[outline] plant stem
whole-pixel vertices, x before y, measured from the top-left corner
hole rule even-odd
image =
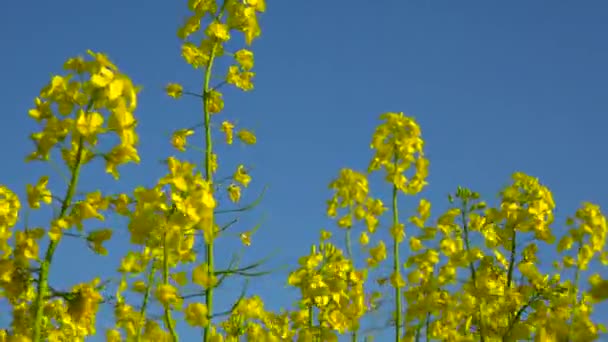
[[[395,341],[398,342],[400,341],[401,328],[401,319],[402,303],[401,292],[399,284],[395,284],[395,305],[396,309],[395,318]],[[393,237],[394,241],[393,248],[393,260],[394,258],[393,269],[394,275],[398,281],[400,278],[400,268],[399,245],[398,238],[400,237],[395,234]],[[397,227],[399,223],[397,201],[398,190],[396,185],[393,183],[392,200],[393,227]]]
[[[179,340],[175,329],[173,320],[171,316],[171,308],[169,304],[164,304],[164,318],[166,326],[170,333],[173,342],[177,342]],[[169,284],[169,258],[166,240],[167,240],[167,234],[165,231],[163,238],[163,282],[164,286]]]
[[[352,254],[351,232],[351,229],[350,227],[346,229],[345,234],[345,240],[347,251],[347,255],[349,259],[350,259],[354,267],[354,262]]]
[[[308,321],[308,325],[309,331],[314,342],[315,338],[316,339],[313,333],[314,323],[313,309],[313,305],[309,303],[308,308],[308,316],[309,314]]]
[[[48,291],[48,281],[50,268],[54,254],[61,238],[60,237],[55,240],[50,239],[45,255],[45,257],[41,264],[37,283],[37,293],[34,304],[35,315],[33,323],[34,327],[33,342],[40,342],[42,337],[42,323],[44,304],[44,300]],[[84,151],[84,139],[81,135],[78,140],[78,144],[75,161],[72,171],[71,178],[61,208],[58,218],[59,220],[65,216],[68,209],[72,205],[72,200],[75,194],[82,164],[82,159]],[[85,109],[88,113],[89,108]]]
[[[512,281],[514,268],[515,264],[516,252],[517,248],[516,239],[517,237],[515,227],[513,227],[512,242],[511,246],[509,263],[508,268],[507,281],[507,285],[506,283],[507,288],[510,288]]]
[[[147,280],[146,288],[140,312],[139,322],[137,326],[137,330],[136,341],[139,342],[141,341],[141,334],[142,326],[144,325],[147,306],[149,299],[151,290],[154,280],[156,269],[155,270],[154,260],[152,260]]]
[[[351,261],[354,269],[354,265],[355,265],[352,253],[351,233],[351,229],[352,228],[348,227],[345,233],[346,245],[348,257]],[[351,334],[351,342],[356,342],[358,339],[358,329],[354,329]],[[350,280],[349,282],[349,287],[350,285]]]
[[[576,267],[574,275],[574,283],[573,290],[574,288],[573,305],[570,317],[568,327],[569,325],[568,333],[568,337],[567,335],[568,340],[571,340],[572,330],[575,315],[577,314],[579,309],[578,307],[579,303],[578,296],[578,290],[579,286],[581,269],[580,266],[580,260],[578,256],[583,246],[581,241],[578,241],[577,258]]]
[[[203,90],[203,108],[205,135],[205,178],[211,185],[212,181],[212,157],[213,145],[211,131],[211,117],[209,109],[209,101],[210,83],[213,65],[214,65],[218,44],[217,41],[213,46],[205,71]],[[203,341],[208,342],[210,337],[211,320],[213,315],[213,289],[214,285],[210,285],[205,291],[206,300],[206,304],[208,311],[208,325],[204,327]],[[214,254],[213,235],[209,241],[205,241],[206,260],[208,271],[208,277],[214,277]],[[213,221],[210,229],[213,229]]]
[[[468,255],[471,249],[470,246],[470,242],[468,222],[468,203],[469,203],[467,199],[463,199],[462,202],[461,213],[461,217],[463,229],[465,248]],[[478,309],[478,320],[480,339],[481,342],[485,342],[482,313],[482,309]],[[476,280],[476,274],[475,267],[473,261],[470,261],[469,264],[470,273],[472,282],[475,289],[477,288]]]

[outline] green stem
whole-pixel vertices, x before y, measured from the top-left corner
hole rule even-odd
[[[213,146],[211,130],[211,117],[209,109],[208,97],[210,90],[210,85],[212,70],[215,60],[217,49],[219,43],[216,42],[213,47],[205,71],[203,91],[203,104],[204,124],[206,141],[205,144],[205,178],[210,184],[212,181],[212,156]],[[204,342],[208,342],[210,337],[211,319],[213,315],[213,289],[214,285],[211,285],[205,290],[206,304],[208,311],[208,316],[209,324],[204,327],[203,340]],[[206,255],[206,261],[208,269],[208,277],[214,277],[214,253],[213,236],[210,241],[206,241],[205,245]]]
[[[314,330],[314,312],[313,303],[311,302],[308,306],[308,325],[309,331],[312,337],[313,341],[314,342],[317,340]],[[315,254],[316,253],[316,249],[315,245],[311,245],[311,255]]]
[[[348,227],[345,233],[346,245],[348,257],[351,261],[354,269],[354,261],[352,252],[351,233],[351,229],[352,228]],[[356,342],[358,339],[358,328],[356,328],[352,331],[351,336],[351,342]],[[351,285],[349,281],[349,286]]]
[[[143,326],[145,322],[146,309],[148,304],[152,286],[153,285],[156,269],[155,270],[154,260],[152,260],[147,280],[146,289],[145,291],[141,309],[140,310],[139,323],[138,321],[137,330],[136,341],[139,342],[141,341],[141,331]]]
[[[42,323],[44,304],[44,299],[47,298],[49,273],[54,254],[61,238],[49,241],[44,259],[41,264],[39,275],[37,281],[37,294],[33,305],[35,312],[34,321],[33,323],[34,327],[33,342],[40,342],[42,337]],[[78,140],[78,144],[74,166],[72,170],[71,178],[61,208],[58,219],[62,218],[66,215],[68,208],[72,205],[72,200],[75,194],[82,164],[82,159],[84,151],[84,139],[81,135]],[[89,108],[85,109],[88,113]]]
[[[575,272],[574,277],[574,286],[573,307],[571,311],[571,314],[569,319],[568,340],[572,340],[570,338],[572,333],[572,329],[574,318],[578,311],[578,307],[579,303],[578,298],[578,288],[580,280],[580,261],[578,256],[583,246],[581,241],[578,242],[577,256],[577,260]]]
[[[170,333],[173,342],[177,342],[179,339],[175,330],[174,324],[171,313],[171,308],[169,304],[164,304],[164,318],[166,326]],[[167,246],[166,242],[167,238],[167,234],[165,231],[163,238],[163,284],[168,286],[169,282],[169,258]]]
[[[400,341],[401,328],[401,320],[402,304],[401,291],[399,286],[395,286],[395,305],[396,309],[395,318],[395,341],[398,342]],[[393,257],[394,261],[393,266],[393,271],[397,279],[400,279],[400,265],[399,248],[399,244],[398,240],[399,236],[396,235],[392,238],[394,239],[393,250]],[[393,227],[397,227],[399,223],[398,214],[397,199],[398,191],[397,186],[393,183],[392,200]]]
[[[430,328],[431,312],[429,311],[426,316],[425,323],[425,328],[426,342],[431,341],[430,336]]]
[[[313,329],[314,327],[313,305],[311,304],[309,305],[308,306],[308,313],[309,317],[308,324],[309,332],[311,335],[313,339],[313,341],[316,339],[314,333]]]
[[[352,254],[351,232],[351,229],[350,227],[346,229],[345,236],[345,241],[347,250],[347,254],[348,258],[352,261],[354,267],[354,262]]]
[[[516,252],[517,248],[516,241],[516,236],[517,238],[515,227],[513,227],[512,242],[511,246],[509,263],[508,268],[507,281],[506,286],[507,284],[507,288],[510,288],[512,282],[513,274],[515,263]]]
[[[468,222],[468,202],[466,199],[462,201],[461,214],[461,218],[463,226],[463,232],[464,236],[465,248],[468,255],[471,249],[470,246],[470,242]],[[485,342],[482,313],[481,308],[477,311],[480,339],[481,342]],[[470,261],[469,264],[470,273],[474,288],[477,289],[476,278],[476,272],[473,261]]]
[[[512,229],[513,231],[511,239],[511,246],[509,260],[507,275],[506,287],[507,291],[510,288],[513,281],[513,273],[515,268],[516,256],[517,246],[517,242],[516,225],[513,225]],[[514,316],[513,313],[509,313],[509,317],[510,321]]]

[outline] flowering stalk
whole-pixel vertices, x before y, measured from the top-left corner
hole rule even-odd
[[[203,105],[204,125],[206,141],[205,142],[205,178],[209,184],[212,184],[212,157],[213,145],[211,131],[211,115],[209,109],[209,95],[211,90],[210,83],[213,65],[215,60],[218,43],[214,43],[205,71],[203,90]],[[204,331],[203,342],[209,341],[210,334],[211,320],[213,313],[213,290],[214,285],[206,288],[205,293],[209,324],[204,327]],[[206,258],[208,277],[211,278],[214,276],[214,253],[213,236],[205,244]],[[214,229],[212,220],[210,229]]]
[[[402,302],[401,291],[397,280],[401,279],[400,272],[399,240],[399,236],[397,234],[393,234],[393,273],[396,280],[394,284],[395,288],[395,341],[399,342],[401,334],[401,324]],[[393,227],[398,227],[399,223],[398,212],[398,202],[397,198],[398,192],[397,186],[393,184],[392,197],[392,213]]]
[[[33,341],[37,342],[41,341],[43,311],[45,298],[47,297],[49,272],[53,257],[60,240],[60,238],[50,240],[46,251],[44,260],[41,265],[37,283],[37,293],[34,304],[35,311],[34,322],[34,328]],[[63,199],[61,209],[59,215],[59,219],[63,218],[66,214],[68,209],[72,204],[72,200],[75,194],[80,174],[82,163],[82,159],[84,151],[84,139],[81,135],[78,140],[78,144],[74,166],[72,170],[71,178],[67,189],[65,198]],[[91,105],[90,102],[86,110],[87,113]]]
[[[151,291],[154,281],[156,270],[154,263],[154,260],[151,260],[151,265],[147,279],[147,282],[143,299],[142,305],[140,310],[139,321],[137,326],[136,339],[137,342],[141,342],[141,334],[142,328],[145,323],[147,306],[148,305]]]
[[[164,308],[164,317],[165,323],[170,334],[173,342],[177,342],[179,340],[177,334],[175,330],[174,324],[171,313],[171,308],[169,303],[165,303]],[[165,231],[163,238],[163,284],[167,287],[169,284],[169,261],[167,241],[167,234]]]

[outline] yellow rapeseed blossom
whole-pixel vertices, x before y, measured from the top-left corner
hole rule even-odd
[[[52,196],[51,192],[47,188],[49,178],[48,176],[44,176],[39,179],[38,183],[34,186],[27,184],[27,188],[26,190],[28,203],[31,209],[36,209],[40,208],[40,202],[43,202],[49,205],[52,201]]]
[[[427,184],[425,180],[428,174],[428,161],[424,158],[423,147],[424,143],[421,137],[421,132],[417,123],[411,118],[404,116],[403,113],[395,113],[389,112],[381,116],[383,123],[377,127],[372,139],[371,147],[376,152],[368,168],[370,172],[378,170],[382,168],[386,173],[386,180],[390,183],[395,185],[400,190],[409,194],[415,194],[421,191],[423,187]],[[411,165],[415,167],[415,173],[409,180],[404,173]]]
[[[250,71],[240,70],[239,66],[230,66],[227,73],[226,78],[226,83],[231,84],[244,91],[249,91],[254,89],[252,78],[256,75]]]
[[[110,240],[112,236],[113,231],[110,229],[99,229],[101,230],[96,230],[89,233],[87,237],[87,241],[92,245],[92,249],[97,253],[103,255],[107,255],[108,253],[107,249],[103,245],[104,242]]]
[[[169,83],[165,88],[166,93],[171,97],[176,99],[181,97],[183,93],[183,89],[181,85],[177,83]]]
[[[247,171],[243,165],[239,165],[236,171],[233,176],[234,181],[235,181],[241,184],[246,188],[251,181],[251,177],[247,172]]]
[[[209,288],[213,286],[217,283],[217,278],[213,275],[209,273],[209,269],[207,263],[203,263],[193,269],[192,278],[192,282],[204,288]]]
[[[367,233],[368,232],[361,232],[359,241],[362,246],[367,246],[369,243],[369,237]]]
[[[170,284],[161,284],[156,288],[155,296],[163,306],[168,306],[179,302],[179,297],[178,290]]]
[[[239,139],[243,142],[248,145],[252,145],[256,144],[257,140],[257,139],[254,133],[250,131],[245,129],[242,129],[238,131],[237,135]]]
[[[184,309],[185,319],[187,323],[193,326],[203,327],[207,325],[209,321],[207,317],[208,313],[208,309],[204,304],[200,303],[191,303]]]
[[[230,38],[229,27],[226,25],[220,22],[216,21],[214,21],[207,27],[206,31],[205,31],[208,36],[216,39],[223,42],[228,41]]]
[[[247,49],[242,49],[234,53],[234,55],[235,59],[239,65],[243,70],[247,71],[252,69],[254,65],[254,57],[253,52]]]
[[[224,107],[224,103],[223,100],[222,95],[219,91],[213,90],[212,90],[207,93],[206,100],[207,102],[207,106],[209,113],[214,114],[221,112]]]
[[[244,232],[240,234],[240,238],[242,243],[246,246],[250,246],[251,244],[251,232],[247,231],[249,232]]]
[[[202,17],[201,13],[195,13],[190,16],[185,20],[183,25],[179,28],[177,34],[179,38],[183,40],[188,38],[191,35],[199,30],[201,22]]]
[[[227,189],[230,200],[235,203],[239,202],[241,195],[241,189],[238,185],[234,184],[230,184]]]
[[[221,131],[224,132],[226,139],[226,143],[230,146],[233,142],[233,134],[234,124],[228,121],[223,121],[221,127]]]
[[[176,131],[175,131],[172,136],[171,141],[172,146],[179,151],[183,152],[184,151],[187,144],[187,137],[194,135],[194,131],[189,129],[181,129]]]

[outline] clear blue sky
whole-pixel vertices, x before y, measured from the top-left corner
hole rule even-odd
[[[253,43],[256,56],[256,89],[251,93],[228,92],[226,115],[257,132],[259,144],[252,148],[239,146],[219,151],[231,165],[240,160],[253,167],[254,184],[244,198],[251,200],[265,184],[270,189],[256,212],[246,216],[239,229],[246,229],[265,218],[246,259],[254,260],[276,251],[280,256],[271,265],[292,264],[317,240],[319,228],[334,227],[324,214],[328,183],[343,166],[365,170],[369,157],[368,144],[379,114],[386,111],[403,111],[417,118],[422,127],[431,164],[429,185],[423,195],[434,203],[434,214],[446,207],[445,195],[460,185],[468,186],[492,201],[514,170],[537,176],[553,190],[557,205],[556,229],[562,229],[565,216],[573,213],[583,200],[598,203],[608,211],[607,161],[605,148],[608,105],[608,4],[604,1],[464,1],[356,0],[268,1],[268,10],[262,20],[263,37]],[[36,126],[26,114],[39,90],[60,67],[66,58],[91,49],[107,53],[137,84],[143,85],[138,113],[142,165],[124,167],[121,184],[88,167],[80,190],[126,191],[138,184],[151,185],[165,170],[157,161],[172,153],[167,140],[171,130],[200,122],[199,105],[193,98],[176,102],[165,97],[161,87],[173,80],[197,91],[202,77],[181,60],[176,30],[186,12],[186,1],[89,1],[63,0],[59,1],[4,1],[0,3],[0,38],[3,50],[0,56],[0,144],[3,158],[0,181],[20,193],[43,173],[53,173],[47,165],[25,166],[23,160],[33,147],[26,137]],[[63,241],[51,278],[58,285],[89,279],[98,271],[109,272],[116,268],[117,255],[104,259],[94,256],[77,241]],[[284,272],[259,280],[251,289],[264,297],[272,309],[290,303],[295,297],[283,288],[287,276]],[[125,248],[124,221],[108,220],[119,232],[111,246]],[[415,201],[402,200],[404,213],[413,212]],[[59,177],[54,177],[50,189],[62,189]],[[44,224],[43,215],[32,217],[31,224]],[[111,317],[100,318],[100,329],[111,321]],[[238,287],[222,293],[237,295]],[[388,191],[375,183],[377,191]]]

